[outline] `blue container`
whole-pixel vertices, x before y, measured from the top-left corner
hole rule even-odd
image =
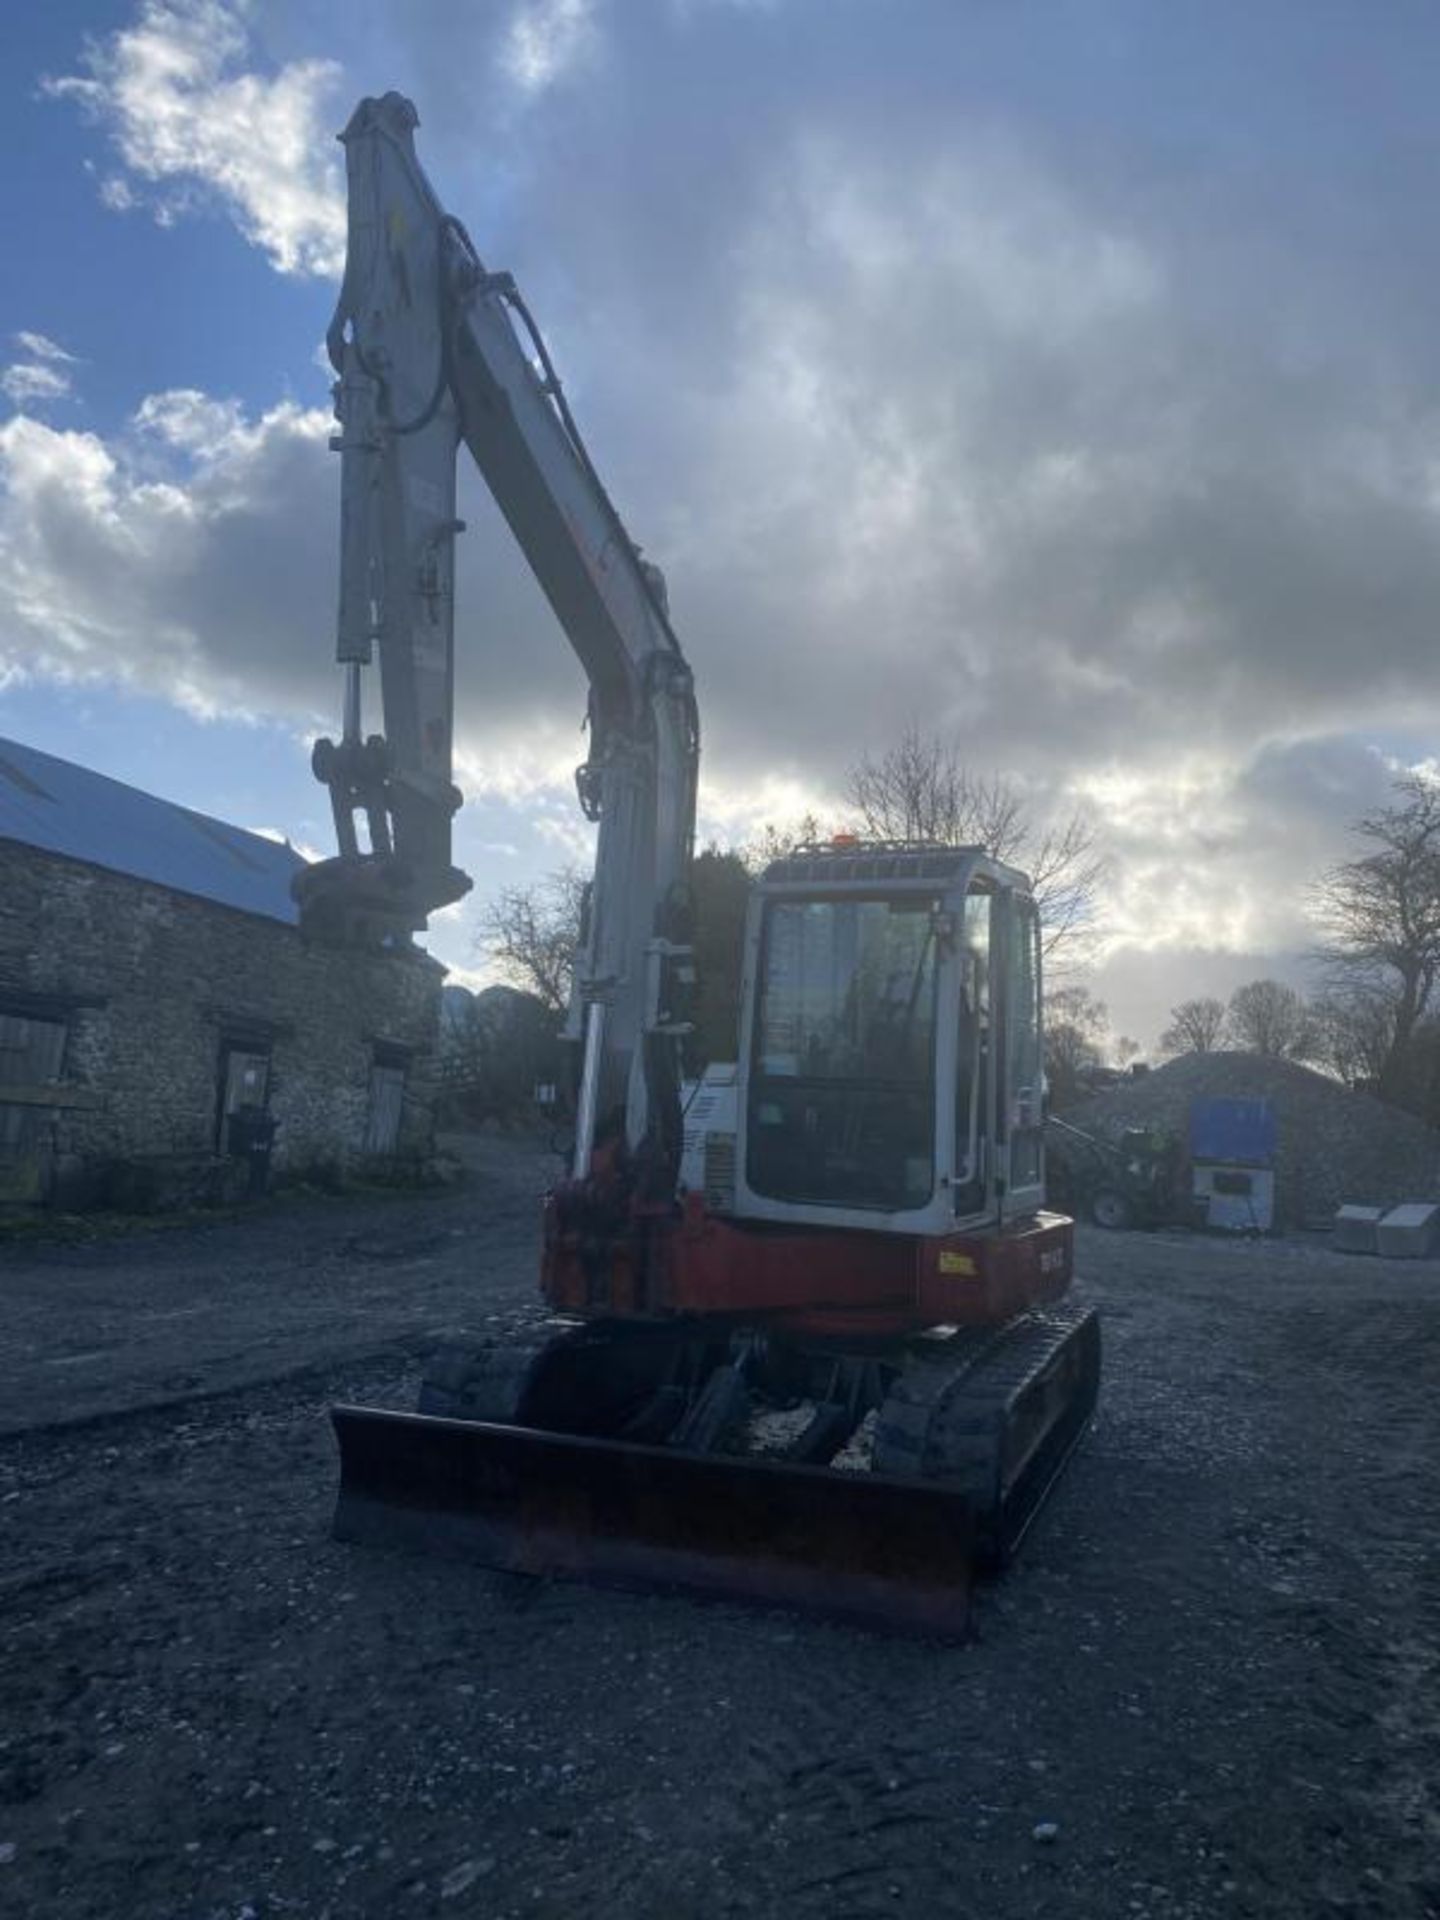
[[[1224,1163],[1228,1165],[1266,1167],[1273,1164],[1277,1148],[1277,1121],[1269,1100],[1237,1098],[1196,1099],[1192,1104],[1190,1119],[1190,1149],[1192,1161]]]

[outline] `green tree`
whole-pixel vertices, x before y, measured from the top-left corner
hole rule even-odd
[[[697,1074],[706,1064],[733,1061],[738,1057],[744,933],[751,878],[745,859],[739,853],[712,845],[697,855],[692,867],[693,937],[697,983],[694,1006],[694,1029],[685,1047],[687,1070]]]
[[[535,1088],[541,1084],[554,1084],[563,1096],[557,1017],[535,995],[504,985],[494,985],[451,1005],[443,1022],[440,1055],[441,1095],[453,1121],[475,1127],[490,1119],[505,1126],[535,1117]]]
[[[1045,1068],[1050,1104],[1058,1112],[1076,1104],[1089,1090],[1089,1076],[1104,1063],[1104,1042],[1109,1029],[1108,1008],[1086,986],[1075,984],[1053,990],[1046,995],[1045,1016]]]

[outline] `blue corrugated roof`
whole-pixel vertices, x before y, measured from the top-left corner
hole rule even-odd
[[[291,847],[161,799],[80,766],[0,737],[0,840],[11,840],[274,920],[295,924],[298,916],[289,890],[292,875],[307,863]]]

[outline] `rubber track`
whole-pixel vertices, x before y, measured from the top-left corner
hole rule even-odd
[[[941,1480],[960,1489],[973,1507],[991,1557],[1002,1560],[1013,1552],[1088,1423],[1098,1383],[1098,1321],[1091,1308],[1069,1301],[1019,1317],[994,1332],[961,1336],[943,1360],[921,1362],[900,1375],[883,1405],[876,1428],[873,1465],[881,1473]],[[1041,1389],[1057,1359],[1077,1340],[1081,1374],[1065,1408],[1028,1453],[1019,1473],[1007,1482],[1006,1441],[1014,1432],[1029,1395]]]
[[[520,1335],[481,1346],[457,1343],[439,1350],[426,1366],[417,1411],[434,1416],[507,1424],[514,1422],[537,1360],[564,1336],[551,1324]]]

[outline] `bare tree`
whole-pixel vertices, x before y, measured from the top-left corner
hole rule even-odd
[[[1350,1086],[1379,1087],[1392,1046],[1394,1027],[1393,997],[1382,989],[1373,991],[1359,981],[1338,986],[1318,997],[1311,1005],[1315,1024],[1317,1060]]]
[[[1001,775],[980,775],[963,762],[957,750],[940,737],[911,726],[894,746],[877,758],[864,758],[849,774],[848,796],[868,837],[898,840],[933,840],[955,845],[980,845],[994,857],[1022,868],[1030,877],[1040,915],[1047,963],[1062,973],[1081,964],[1097,930],[1099,896],[1111,869],[1092,820],[1079,808],[1050,821],[1037,821],[1021,788]]]
[[[785,857],[799,846],[820,841],[823,837],[822,827],[812,811],[786,824],[767,823],[756,840],[735,850],[750,872],[759,875],[771,862]]]
[[[1231,997],[1226,1016],[1226,1035],[1239,1050],[1270,1057],[1296,1060],[1308,1057],[1316,1048],[1316,1028],[1306,1001],[1294,989],[1274,979],[1261,979],[1239,987]]]
[[[750,876],[744,855],[712,845],[697,854],[691,866],[692,936],[698,977],[692,1014],[695,1026],[686,1049],[688,1064],[696,1072],[710,1061],[734,1059],[737,1048],[745,918]],[[502,973],[507,982],[534,996],[557,1020],[567,1010],[581,925],[585,880],[575,867],[566,867],[531,885],[505,888],[483,912],[477,950]]]
[[[1159,1050],[1168,1055],[1213,1052],[1219,1044],[1226,1018],[1226,1009],[1223,1002],[1213,997],[1198,997],[1181,1002],[1170,1010],[1171,1023],[1159,1037]]]
[[[551,1015],[559,1018],[567,1008],[578,940],[585,883],[577,869],[566,866],[533,885],[505,887],[483,911],[477,946],[509,983],[535,995]]]
[[[1317,890],[1315,906],[1323,937],[1317,951],[1327,982],[1327,1003],[1350,1006],[1375,1039],[1377,1016],[1382,1010],[1389,1029],[1376,1078],[1381,1096],[1398,1100],[1414,1093],[1411,1054],[1420,1029],[1435,1006],[1440,967],[1440,783],[1413,774],[1395,781],[1396,802],[1362,818],[1353,829],[1370,850],[1329,870]]]

